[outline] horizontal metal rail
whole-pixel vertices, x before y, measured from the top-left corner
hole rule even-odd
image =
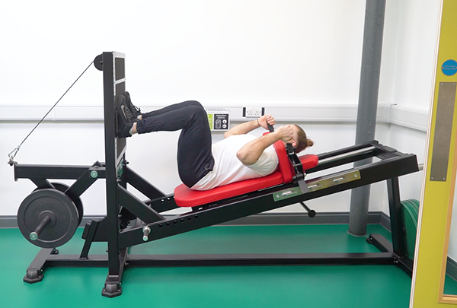
[[[126,261],[129,267],[147,267],[202,266],[239,266],[262,265],[353,265],[379,264],[390,265],[394,264],[394,254],[387,252],[379,253],[301,253],[279,254],[213,254],[205,255],[199,254],[179,255],[128,255]],[[80,259],[78,255],[68,255],[64,256],[54,255],[49,255],[43,267],[106,267],[108,264],[107,255],[95,255],[91,256],[87,259]]]
[[[377,148],[373,146],[367,148],[356,150],[351,152],[340,154],[336,156],[325,158],[321,160],[319,160],[318,165],[323,165],[340,160],[358,156],[364,154],[370,153]]]

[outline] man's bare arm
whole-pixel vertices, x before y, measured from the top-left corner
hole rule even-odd
[[[228,131],[224,133],[224,138],[235,135],[246,134],[255,129],[261,127],[268,129],[267,123],[271,125],[275,125],[275,121],[274,118],[270,115],[265,115],[257,119],[243,123],[235,126]]]
[[[260,157],[265,149],[277,141],[281,140],[287,143],[294,143],[293,136],[294,131],[290,125],[289,125],[278,128],[275,132],[268,134],[264,135],[249,142],[242,147],[237,153],[237,158],[245,165],[251,165],[257,162]]]

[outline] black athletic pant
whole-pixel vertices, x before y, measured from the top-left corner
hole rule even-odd
[[[213,169],[214,163],[214,159],[212,155],[212,146],[211,133],[206,112],[198,101],[186,101],[178,104],[171,105],[161,109],[147,113],[142,114],[142,120],[137,121],[137,130],[139,134],[161,131],[173,131],[182,130],[179,138],[177,158],[178,164],[178,170],[181,180],[186,186],[191,187]]]

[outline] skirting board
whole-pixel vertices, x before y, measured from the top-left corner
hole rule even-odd
[[[457,281],[457,262],[452,259],[448,257],[447,259],[446,270],[446,274],[450,277],[456,281]]]

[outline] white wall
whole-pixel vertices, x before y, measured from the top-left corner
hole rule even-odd
[[[280,107],[286,110],[308,106],[319,108],[331,104],[338,106],[355,105],[358,100],[365,1],[346,0],[306,1],[301,0],[175,1],[80,1],[75,5],[49,0],[43,1],[8,2],[1,7],[4,14],[0,22],[2,40],[15,48],[5,48],[0,59],[1,75],[0,107],[20,115],[16,119],[0,117],[0,133],[4,137],[0,147],[0,158],[5,158],[5,164],[0,164],[0,197],[2,201],[0,215],[14,215],[20,202],[33,188],[32,184],[24,180],[14,183],[11,169],[6,163],[7,155],[33,127],[36,121],[26,122],[15,120],[41,106],[39,118],[61,95],[98,53],[114,50],[127,54],[127,88],[132,94],[135,103],[141,106],[162,106],[188,99],[196,99],[209,107],[232,107],[251,106]],[[387,106],[394,103],[407,108],[409,112],[427,113],[432,82],[438,0],[401,1],[388,0],[387,4],[379,102]],[[17,158],[18,163],[59,164],[91,164],[97,160],[104,161],[102,125],[100,121],[60,121],[43,123],[24,145]],[[128,159],[132,167],[165,192],[170,194],[179,183],[174,155],[176,148],[177,133],[160,133],[128,139]],[[355,121],[319,121],[305,116],[301,124],[315,141],[314,154],[353,144],[355,137]],[[83,106],[102,106],[102,86],[101,73],[92,67],[58,106],[75,106],[75,113],[86,111]],[[388,119],[378,124],[376,138],[381,142],[420,155],[424,152],[425,133],[411,127],[391,126]],[[86,214],[104,214],[103,182],[99,181],[82,196]],[[350,192],[309,201],[309,205],[321,211],[348,211]],[[372,190],[370,210],[387,210],[385,187],[376,184]],[[402,192],[410,198],[419,198],[420,188],[417,184],[419,174],[401,180]],[[298,206],[290,206],[284,211],[303,211]]]
[[[136,1],[93,1],[83,0],[73,5],[54,0],[43,1],[9,2],[2,5],[3,16],[0,22],[0,28],[11,30],[2,32],[3,39],[15,48],[4,48],[0,64],[2,68],[2,86],[7,90],[0,94],[1,104],[23,104],[52,105],[68,86],[98,53],[113,50],[124,52],[127,56],[128,88],[139,103],[161,106],[187,99],[199,99],[203,104],[215,106],[240,106],[247,103],[261,106],[283,105],[294,106],[309,102],[353,103],[357,101],[364,16],[364,1],[337,0],[315,1],[290,0],[286,1],[236,0],[212,1],[208,0]],[[72,105],[101,104],[101,74],[92,69],[62,103]]]
[[[385,104],[394,104],[397,112],[388,121],[395,124],[389,127],[388,138],[385,142],[400,151],[417,154],[419,164],[424,162],[426,135],[426,130],[416,125],[418,123],[428,124],[426,120],[432,100],[432,92],[434,81],[436,60],[437,36],[439,27],[440,7],[440,0],[408,0],[404,1],[387,1],[383,48],[379,101]],[[403,199],[420,199],[420,194],[423,172],[421,172],[405,176],[400,179],[401,195]],[[420,121],[407,125],[403,122],[406,117],[402,112],[407,112],[412,117],[420,116]],[[385,201],[383,209],[388,214],[388,207]],[[397,115],[404,119],[397,118]]]
[[[407,1],[390,1],[389,3],[398,7],[397,11],[398,17],[396,24],[395,56],[392,62],[394,68],[392,92],[392,96],[395,104],[411,106],[420,109],[428,110],[431,102],[431,93],[434,83],[439,24],[440,12],[440,0],[409,0]]]

